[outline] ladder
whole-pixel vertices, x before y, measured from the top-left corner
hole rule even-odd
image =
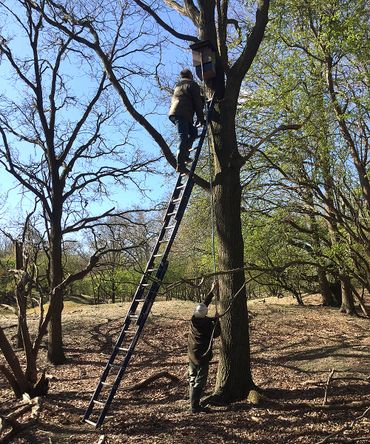
[[[150,258],[133,297],[130,307],[124,320],[123,326],[112,353],[106,365],[84,415],[83,421],[97,428],[101,426],[103,422],[128,365],[153,304],[168,266],[167,258],[175,238],[189,200],[194,183],[193,176],[206,135],[208,125],[214,106],[215,99],[214,95],[207,105],[206,121],[199,138],[198,145],[191,150],[195,155],[188,173],[182,172],[179,175],[171,197],[169,201],[160,232]]]

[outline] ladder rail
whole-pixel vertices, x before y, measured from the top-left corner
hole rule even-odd
[[[108,361],[104,369],[82,420],[98,428],[103,422],[126,370],[142,331],[168,267],[168,256],[180,225],[194,185],[193,177],[195,170],[206,135],[209,122],[214,107],[215,99],[214,95],[208,105],[206,120],[201,133],[190,170],[186,176],[180,172],[167,207],[160,232],[145,270],[142,275],[123,323],[121,331]],[[96,422],[89,419],[96,405],[103,407],[99,414]],[[98,400],[104,386],[111,386],[105,402]],[[106,382],[114,365],[119,369],[112,384]],[[122,345],[128,333],[133,333],[128,346],[123,349]],[[124,350],[125,354],[120,365],[114,363],[120,352]],[[139,314],[135,314],[141,302],[142,304]],[[165,248],[160,253],[160,247],[166,243]],[[158,258],[160,259],[158,267],[154,266]],[[170,237],[163,241],[168,231]],[[133,322],[132,316],[137,316],[137,321]],[[129,330],[130,326],[134,327],[134,332]],[[156,270],[154,278],[150,275]],[[179,202],[176,210],[177,201]]]

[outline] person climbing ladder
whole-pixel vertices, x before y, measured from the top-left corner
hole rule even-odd
[[[172,98],[170,109],[168,114],[170,119],[176,126],[180,141],[179,147],[177,153],[177,172],[185,168],[185,163],[192,161],[189,157],[189,151],[198,134],[193,118],[195,113],[197,117],[197,124],[203,126],[205,122],[203,110],[203,105],[199,85],[193,79],[192,72],[186,68],[180,72],[180,81],[176,84]]]

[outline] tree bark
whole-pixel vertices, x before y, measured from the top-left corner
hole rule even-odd
[[[211,135],[209,142],[215,155],[215,174],[213,191],[214,195],[216,231],[218,240],[217,249],[218,268],[225,271],[239,269],[237,273],[219,275],[219,288],[221,309],[224,313],[231,305],[231,309],[221,320],[221,349],[214,396],[224,402],[236,400],[246,397],[250,389],[254,387],[251,371],[249,336],[248,313],[245,287],[234,299],[234,296],[245,283],[244,262],[244,243],[242,234],[241,211],[241,204],[242,190],[240,176],[240,169],[243,164],[239,155],[235,128],[236,100],[237,92],[230,88],[227,97],[216,105],[216,109],[211,124]]]
[[[320,292],[322,296],[322,301],[324,306],[327,306],[332,307],[336,306],[335,302],[329,287],[329,283],[326,276],[325,270],[321,267],[317,267],[318,276],[318,280],[320,289]]]
[[[215,2],[202,2],[200,6],[200,15],[197,23],[200,40],[209,40],[217,50],[216,55],[216,77],[206,84],[208,89],[220,99],[211,118],[209,142],[215,157],[214,197],[216,228],[218,243],[217,250],[219,270],[226,270],[240,269],[238,273],[220,275],[220,301],[223,312],[227,310],[231,303],[231,309],[221,320],[221,350],[214,395],[221,400],[226,402],[244,398],[254,386],[251,371],[248,316],[245,287],[234,299],[234,296],[245,283],[244,264],[244,247],[241,218],[241,190],[240,170],[244,163],[238,149],[235,120],[239,94],[242,81],[253,61],[263,37],[268,18],[269,1],[263,1],[258,4],[255,25],[248,38],[247,43],[239,58],[230,69],[227,57],[226,37],[227,17],[227,3],[223,10],[218,11],[219,17],[218,28],[215,22]]]
[[[350,315],[354,315],[356,314],[356,310],[354,304],[354,300],[351,287],[350,280],[348,276],[343,276],[341,277],[342,299],[342,303],[340,308],[340,312],[345,313]]]
[[[22,316],[21,312],[26,310],[26,299],[24,293],[24,288],[22,288],[18,285],[16,285],[15,294],[16,299],[18,306],[18,316],[17,339],[17,347],[22,349],[23,345],[22,330],[21,326],[22,320],[21,318]],[[21,242],[15,241],[15,250],[16,270],[23,270],[23,245]],[[19,293],[22,292],[22,294]]]
[[[253,386],[250,361],[248,314],[245,287],[234,300],[234,296],[245,282],[244,270],[231,274],[224,274],[219,277],[221,302],[221,311],[226,311],[231,303],[233,308],[221,319],[221,350],[215,389],[215,394],[225,401],[237,400],[245,397]],[[222,270],[240,269],[243,263],[244,245],[241,230],[240,210],[241,206],[241,190],[239,170],[231,167],[218,174],[219,184],[215,187],[214,194],[217,232],[218,238],[218,266]]]
[[[50,305],[51,315],[48,330],[48,359],[54,364],[61,364],[65,362],[65,356],[63,347],[62,326],[63,296],[63,292],[60,286],[63,277],[62,270],[62,239],[61,220],[62,208],[60,203],[55,203],[52,218],[52,223],[50,241],[51,253],[50,262],[51,284]]]
[[[2,366],[5,371],[3,370],[4,375],[6,376],[10,384],[11,384],[16,395],[17,396],[30,391],[32,387],[27,380],[23,371],[21,367],[20,363],[9,342],[4,333],[2,328],[0,326],[0,348],[11,370],[14,379],[9,379],[10,372],[6,370],[6,367]],[[14,381],[17,384],[13,386]]]

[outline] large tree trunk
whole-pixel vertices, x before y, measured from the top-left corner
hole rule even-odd
[[[244,164],[238,149],[235,120],[241,84],[245,75],[253,61],[263,37],[267,21],[269,1],[258,2],[255,26],[249,37],[246,48],[230,71],[227,58],[226,40],[227,30],[227,3],[224,4],[224,11],[219,10],[218,30],[215,23],[215,2],[201,2],[197,25],[200,39],[212,41],[214,48],[220,47],[216,55],[216,77],[207,83],[208,91],[215,94],[218,100],[210,124],[210,135],[209,139],[215,158],[214,197],[217,235],[218,241],[218,265],[220,270],[227,271],[240,270],[220,277],[220,298],[222,310],[227,310],[231,304],[231,309],[221,321],[221,350],[214,395],[222,401],[233,401],[245,397],[254,386],[251,371],[248,316],[245,287],[234,297],[245,283],[244,264],[244,246],[241,219],[241,190],[240,169]],[[229,70],[225,77],[225,69]]]
[[[230,90],[229,96],[217,105],[212,124],[212,135],[210,142],[215,154],[215,181],[214,192],[215,214],[218,243],[218,266],[220,270],[240,270],[220,277],[220,299],[222,311],[226,311],[231,303],[231,310],[221,320],[221,350],[215,390],[215,395],[224,401],[230,401],[244,398],[253,386],[251,371],[248,317],[245,288],[236,295],[245,282],[244,265],[244,245],[242,233],[241,214],[241,189],[240,170],[242,164],[238,150],[235,129],[235,107]]]
[[[218,238],[218,261],[220,270],[227,270],[242,269],[237,272],[221,276],[220,282],[221,307],[224,312],[232,303],[232,308],[221,320],[222,335],[221,350],[215,390],[215,394],[225,401],[230,401],[240,399],[246,396],[253,385],[250,362],[249,330],[245,287],[234,299],[234,295],[240,290],[245,281],[243,266],[243,257],[244,253],[240,213],[241,189],[239,173],[237,169],[230,168],[219,173],[220,184],[215,187],[214,193],[215,201],[216,223]]]
[[[318,273],[318,278],[320,290],[321,296],[322,294],[323,305],[325,306],[334,307],[338,307],[338,303],[330,289],[330,285],[327,279],[325,271],[320,265],[317,269]]]
[[[60,205],[57,210],[53,212],[53,217],[50,240],[51,252],[50,270],[51,278],[51,287],[50,302],[51,316],[48,331],[48,359],[54,364],[61,364],[65,362],[65,358],[63,346],[62,331],[63,292],[60,286],[63,277],[62,270],[62,242],[61,217],[62,211]]]
[[[351,315],[355,315],[356,314],[356,310],[354,304],[354,300],[351,287],[350,280],[348,276],[341,276],[342,298],[342,303],[340,309],[341,312]]]
[[[48,331],[48,358],[51,363],[56,364],[61,364],[65,362],[65,358],[63,345],[62,332],[62,315],[63,305],[62,292],[60,289],[56,291],[53,291],[50,300],[50,307],[52,311]]]
[[[23,348],[22,326],[22,314],[26,309],[26,299],[23,285],[16,285],[15,293],[15,297],[17,302],[18,308],[18,316],[17,339],[17,348]],[[23,243],[16,241],[15,244],[15,252],[16,270],[23,270]]]

